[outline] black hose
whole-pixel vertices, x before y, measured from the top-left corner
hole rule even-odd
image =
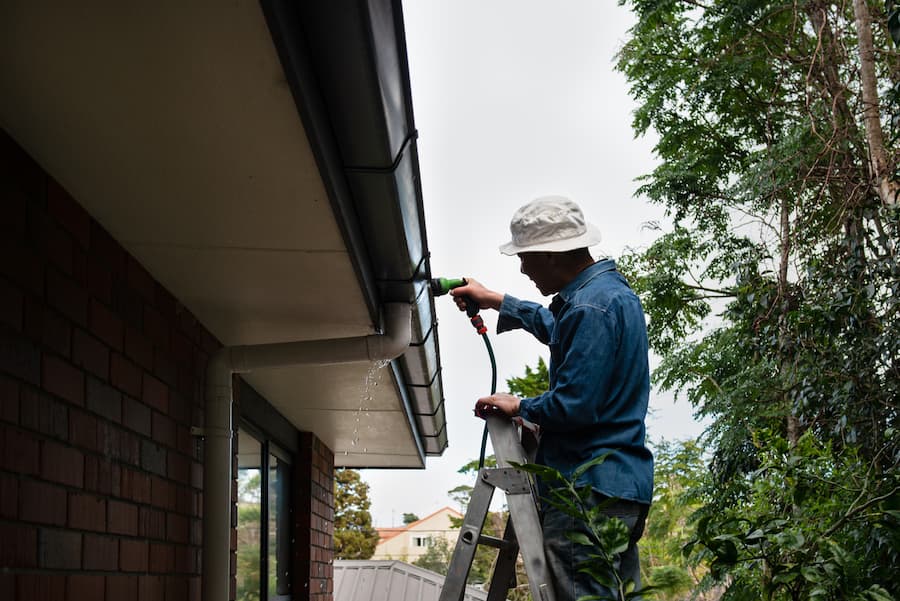
[[[492,373],[491,388],[491,395],[496,394],[497,374],[497,370],[495,356],[487,333],[486,332],[481,335],[486,347],[490,360]],[[485,419],[482,436],[478,466],[480,471],[484,466],[488,433],[487,421]]]

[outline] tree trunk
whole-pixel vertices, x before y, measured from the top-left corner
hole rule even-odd
[[[877,88],[874,45],[872,33],[872,21],[867,0],[852,0],[857,27],[864,126],[869,152],[870,170],[876,192],[881,200],[886,205],[896,204],[900,186],[891,176],[891,166],[884,143],[884,138],[880,120],[880,106]]]

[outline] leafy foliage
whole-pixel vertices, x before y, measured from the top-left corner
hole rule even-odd
[[[621,519],[607,516],[602,513],[605,506],[586,503],[592,492],[590,485],[576,486],[577,479],[589,469],[605,460],[609,452],[577,467],[569,479],[553,468],[536,464],[514,464],[518,469],[536,475],[548,486],[548,492],[542,501],[585,525],[588,532],[567,532],[566,537],[575,544],[590,548],[588,559],[574,566],[580,571],[587,574],[594,580],[613,592],[613,596],[607,597],[593,595],[580,597],[579,601],[589,601],[609,599],[616,601],[626,601],[630,599],[637,599],[653,590],[652,586],[644,587],[639,592],[635,590],[636,583],[630,580],[622,580],[615,568],[617,555],[625,551],[629,544],[630,533],[627,525]]]
[[[350,469],[337,469],[335,473],[335,488],[334,492],[335,504],[334,535],[335,559],[367,559],[373,556],[379,537],[372,524],[372,519],[369,510],[371,503],[368,497],[369,485],[362,480],[358,471]]]
[[[525,375],[520,377],[512,377],[507,380],[508,389],[510,393],[523,398],[538,396],[549,389],[549,375],[548,368],[543,358],[539,356],[536,368],[533,369],[529,366],[525,365]]]
[[[637,20],[617,62],[639,104],[633,124],[637,133],[657,132],[658,167],[642,179],[639,193],[664,206],[675,225],[649,248],[621,260],[648,313],[651,346],[663,357],[653,382],[682,394],[712,423],[703,440],[712,460],[698,494],[697,539],[690,558],[710,568],[706,584],[720,583],[729,599],[872,599],[898,596],[897,522],[893,520],[900,442],[895,434],[900,383],[900,267],[895,250],[900,234],[900,211],[878,192],[872,124],[863,120],[873,103],[865,104],[860,19],[872,6],[858,0],[852,3],[750,1],[626,0]],[[898,60],[891,38],[898,30],[896,8],[889,2],[887,19],[872,28],[877,88],[885,94],[898,79]],[[899,152],[893,140],[882,148],[894,176]],[[880,128],[894,127],[883,111]]]

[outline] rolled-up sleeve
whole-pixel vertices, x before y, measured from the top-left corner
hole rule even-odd
[[[549,344],[551,334],[555,321],[552,313],[546,308],[534,302],[521,300],[506,293],[500,307],[497,328],[498,334],[508,331],[521,328],[532,334],[542,343]]]

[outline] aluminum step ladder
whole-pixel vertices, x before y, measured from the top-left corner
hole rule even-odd
[[[517,556],[521,552],[533,601],[555,601],[551,577],[545,555],[536,495],[529,475],[512,467],[510,462],[525,463],[532,461],[536,444],[532,435],[526,428],[519,428],[509,418],[502,416],[487,417],[487,426],[498,467],[481,469],[470,499],[458,540],[450,561],[449,568],[439,601],[463,601],[467,579],[478,544],[483,544],[500,549],[490,584],[487,601],[504,601],[510,588],[515,586]],[[502,539],[483,535],[481,531],[488,512],[493,494],[497,487],[506,493],[509,516]]]

